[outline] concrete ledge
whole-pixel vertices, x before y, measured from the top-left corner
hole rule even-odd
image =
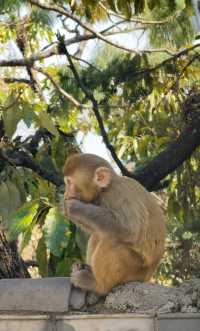
[[[69,308],[69,303],[71,290],[71,286],[69,278],[54,278],[32,279],[0,279],[0,311],[18,311],[25,312],[23,311],[42,312],[67,312]]]
[[[113,330],[118,331],[186,331],[200,331],[200,314],[175,314],[154,316],[145,314],[109,314],[87,315],[60,315],[51,313],[48,315],[0,315],[0,331],[14,331],[18,330],[23,331],[94,331],[109,331]]]
[[[0,280],[0,331],[95,331],[158,331],[200,331],[200,312],[192,313],[165,313],[161,314],[158,308],[153,312],[149,313],[149,308],[154,307],[152,298],[154,294],[155,303],[161,302],[157,298],[161,291],[160,286],[156,285],[130,283],[113,290],[108,296],[112,302],[118,300],[115,304],[121,309],[123,309],[123,313],[118,313],[121,311],[109,311],[105,303],[107,299],[103,298],[97,301],[89,299],[85,292],[75,289],[71,286],[69,278],[46,278],[42,279],[6,279]],[[169,296],[164,297],[163,301],[183,303],[187,309],[199,309],[199,281],[192,286],[185,284],[179,300],[170,290]],[[141,313],[133,312],[129,313],[123,308],[130,309],[135,309],[142,301],[148,312]],[[75,310],[79,310],[79,314],[74,314]],[[141,286],[144,287],[145,292],[141,290]],[[118,296],[115,296],[117,290]],[[130,285],[132,289],[130,292]]]

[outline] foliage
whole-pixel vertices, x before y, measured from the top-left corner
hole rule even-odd
[[[182,108],[182,103],[192,91],[199,90],[199,47],[193,49],[195,32],[191,17],[194,13],[191,1],[177,0],[171,1],[115,0],[101,1],[92,0],[72,1],[56,0],[49,3],[63,7],[97,30],[98,24],[109,25],[109,16],[114,24],[120,19],[125,19],[125,29],[131,29],[131,36],[137,37],[136,24],[130,21],[139,18],[142,31],[146,32],[143,42],[153,47],[162,47],[169,52],[124,52],[99,41],[97,46],[89,55],[85,41],[72,48],[73,60],[82,83],[96,98],[109,139],[123,163],[131,165],[135,169],[143,166],[156,155],[164,150],[170,141],[177,138],[187,121],[191,110]],[[85,135],[89,132],[101,133],[89,101],[75,79],[63,54],[36,61],[32,66],[23,67],[9,66],[0,68],[0,137],[6,136],[10,139],[5,149],[24,152],[50,174],[54,173],[61,174],[65,159],[72,151],[81,149],[81,144],[77,139],[77,132]],[[59,207],[59,202],[63,192],[63,186],[56,186],[42,178],[41,171],[28,167],[17,167],[1,158],[0,163],[0,214],[4,225],[12,239],[20,238],[21,251],[30,242],[32,234],[35,229],[40,233],[35,254],[41,276],[69,275],[71,266],[74,261],[83,258],[86,240],[71,222],[63,217]],[[158,273],[158,278],[162,281],[170,281],[176,283],[191,276],[200,276],[196,262],[200,247],[198,217],[200,210],[200,182],[199,149],[190,159],[169,176],[170,184],[164,192],[160,194],[164,200],[169,221],[168,250]],[[63,34],[67,42],[78,36],[83,35],[83,28],[76,30],[76,24],[61,15],[30,5],[30,1],[14,0],[5,0],[0,2],[0,62],[12,53],[12,58],[28,58],[42,50],[47,50],[58,41],[58,31]],[[62,91],[66,92],[75,98],[83,107],[76,107]],[[178,54],[183,48],[187,51],[181,56],[173,56],[169,51]],[[23,122],[26,126],[26,133],[19,129]],[[90,61],[90,65],[78,59],[79,52],[82,60]],[[19,44],[19,30],[23,33]],[[25,138],[28,128],[31,133]],[[147,27],[148,20],[154,22]],[[56,88],[56,82],[62,90]],[[55,83],[49,80],[50,75]],[[42,74],[41,70],[48,74]]]

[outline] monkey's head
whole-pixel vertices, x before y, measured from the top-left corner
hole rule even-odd
[[[77,199],[88,203],[94,201],[98,196],[101,191],[109,186],[111,182],[112,178],[115,174],[113,169],[107,161],[100,157],[92,154],[74,154],[67,159],[64,168],[65,195],[64,198],[65,200],[72,199]]]

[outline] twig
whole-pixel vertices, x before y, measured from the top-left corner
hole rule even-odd
[[[100,32],[101,34],[105,34],[106,33],[112,29],[117,27],[122,24],[127,23],[127,20],[123,19],[123,20],[117,22],[112,24],[112,25],[108,27]]]
[[[81,58],[74,55],[71,55],[71,57],[75,60],[82,62],[86,64],[90,67],[99,72],[103,72],[101,70],[89,62]]]

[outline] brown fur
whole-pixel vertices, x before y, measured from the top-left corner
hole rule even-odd
[[[91,234],[88,244],[87,253],[87,262],[92,269],[75,270],[72,274],[72,280],[73,284],[86,290],[91,290],[101,294],[107,293],[113,286],[130,281],[145,281],[149,280],[159,263],[164,250],[165,230],[164,216],[154,197],[135,180],[125,177],[118,176],[104,159],[91,154],[79,154],[73,156],[67,160],[64,171],[64,175],[73,179],[78,188],[79,193],[78,200],[66,200],[66,207],[67,213],[75,223]],[[95,171],[101,167],[105,167],[109,169],[111,174],[111,179],[109,184],[106,188],[100,189],[94,181]]]

